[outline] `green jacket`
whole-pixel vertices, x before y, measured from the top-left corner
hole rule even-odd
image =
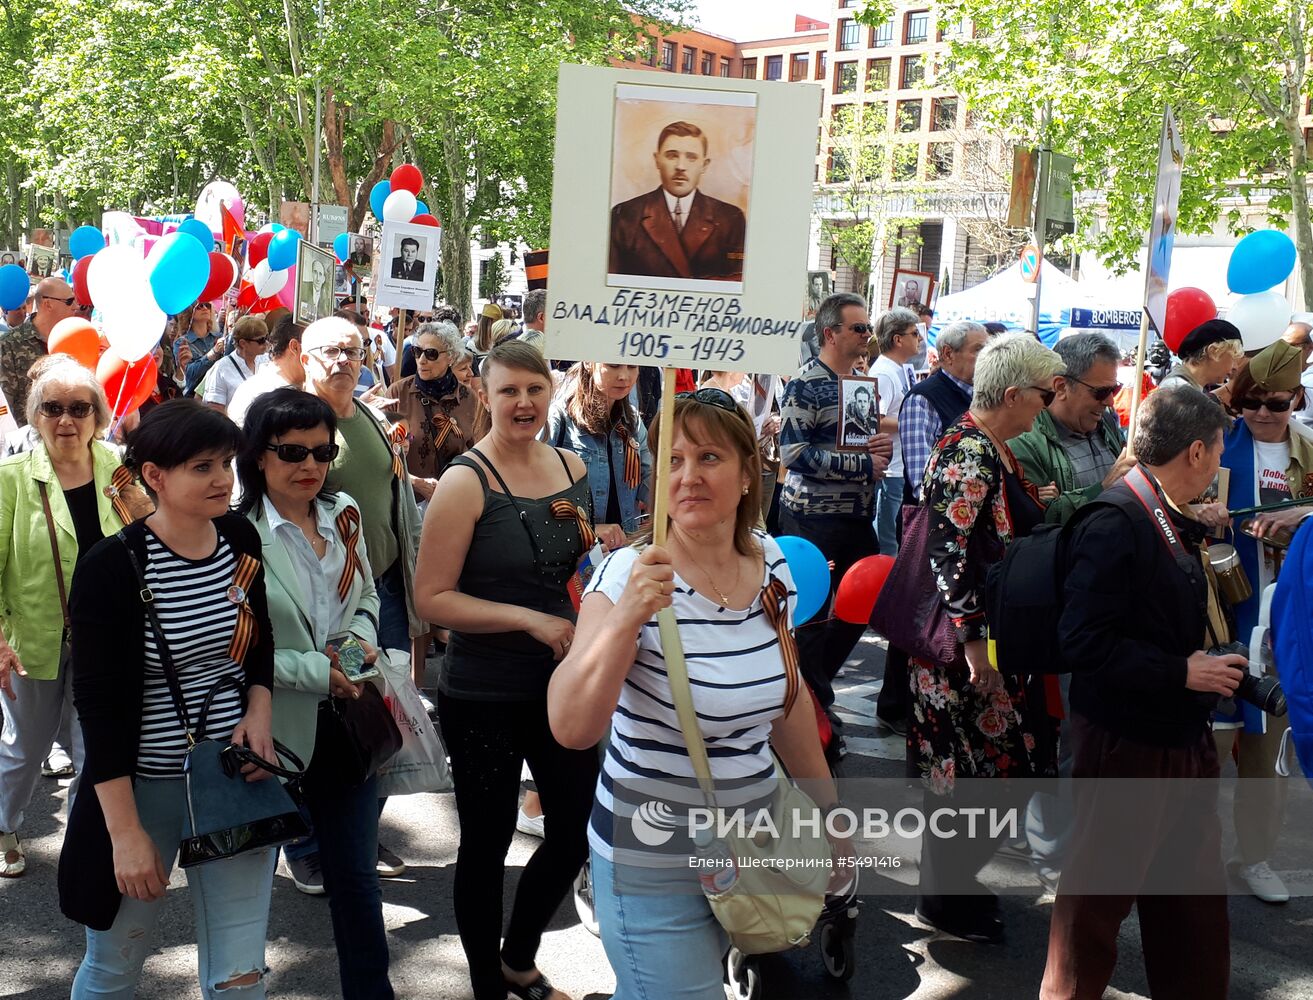
[[[32,450],[0,460],[0,627],[30,678],[49,681],[58,677],[63,621],[50,538],[39,487],[46,483],[66,593],[71,586],[78,549],[76,534],[70,511],[43,442]],[[121,464],[118,453],[100,441],[91,442],[98,513],[103,534],[114,535],[123,525],[106,491],[113,473]]]
[[[295,567],[280,538],[275,536],[261,506],[248,515],[260,535],[265,570],[265,585],[274,644],[273,735],[309,764],[314,747],[319,702],[328,696],[330,661],[313,639],[305,591],[301,585]],[[379,603],[361,532],[356,548],[366,571],[354,575],[345,602],[352,610],[348,631],[371,646],[376,645]],[[342,509],[356,504],[347,494],[338,494],[328,514],[334,523]]]
[[[1101,482],[1078,490],[1075,485],[1072,463],[1061,443],[1056,422],[1048,411],[1042,411],[1036,419],[1031,430],[1011,439],[1008,444],[1021,466],[1025,477],[1037,487],[1054,482],[1060,493],[1046,508],[1045,520],[1050,523],[1065,523],[1081,507],[1098,496],[1104,490]],[[1114,411],[1106,410],[1098,428],[1107,447],[1117,456],[1124,449],[1125,441]]]

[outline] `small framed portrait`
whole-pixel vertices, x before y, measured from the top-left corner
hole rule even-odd
[[[40,278],[49,277],[57,271],[58,267],[59,251],[54,247],[31,244],[27,248],[28,271],[30,275]]]
[[[821,302],[831,294],[831,276],[829,270],[820,270],[807,272],[807,303],[804,318],[813,319]]]
[[[357,278],[363,278],[368,276],[372,273],[374,256],[374,241],[372,236],[362,234],[350,233],[348,237],[348,253],[347,262],[350,266],[353,275]]]
[[[13,264],[22,265],[23,259],[19,252],[15,250],[0,250],[0,266],[4,266]]]
[[[839,377],[839,413],[837,450],[844,452],[862,452],[867,450],[870,437],[878,432],[880,413],[880,400],[877,379],[865,376],[845,375]]]
[[[935,284],[935,277],[930,273],[902,270],[895,270],[888,304],[890,308],[899,307],[914,308],[918,305],[930,306]]]
[[[351,295],[352,287],[352,280],[345,266],[336,265],[334,275],[334,294],[339,297]]]
[[[298,323],[307,324],[332,315],[335,309],[334,286],[335,257],[330,251],[326,251],[303,239],[298,243],[297,282],[294,298],[294,315]]]

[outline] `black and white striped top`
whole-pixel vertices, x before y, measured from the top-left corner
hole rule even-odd
[[[219,679],[229,674],[244,682],[243,668],[227,655],[237,622],[238,606],[227,599],[236,567],[236,555],[220,532],[214,553],[203,560],[189,560],[174,553],[149,528],[145,531],[147,560],[143,570],[182,691],[193,728],[198,725],[204,697]],[[164,674],[155,636],[148,618],[143,614],[145,664],[142,717],[138,751],[137,774],[146,777],[180,777],[187,746],[184,728],[178,717]],[[226,740],[242,717],[240,694],[230,687],[214,698],[205,732],[194,735]]]
[[[698,593],[677,574],[673,605],[683,646],[696,711],[722,809],[753,808],[767,803],[777,784],[768,740],[772,721],[782,715],[787,684],[777,634],[764,610],[760,594],[747,610],[727,609]],[[608,860],[643,865],[666,864],[656,857],[687,853],[687,840],[681,831],[667,844],[656,845],[635,840],[634,810],[659,799],[676,815],[675,826],[682,825],[681,806],[703,806],[671,694],[655,617],[644,625],[614,716],[589,828],[590,845]],[[618,603],[638,554],[632,547],[611,552],[593,576],[586,593],[597,591]],[[787,608],[790,623],[796,603],[796,588],[782,552],[770,535],[754,534],[764,553],[763,589],[774,576],[788,587]]]

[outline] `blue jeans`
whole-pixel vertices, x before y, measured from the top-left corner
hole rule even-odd
[[[887,476],[876,484],[875,490],[876,516],[873,523],[878,542],[879,554],[896,556],[898,551],[897,531],[899,515],[903,501],[904,477]]]
[[[379,600],[378,641],[379,648],[402,650],[409,655],[411,648],[405,584],[399,559],[392,567],[374,580]]]
[[[612,1000],[724,1000],[722,961],[730,943],[701,891],[695,874],[690,868],[648,869],[625,865],[619,869],[622,885],[617,888],[617,866],[591,851],[591,873],[596,914],[606,955],[615,973],[618,984]]]
[[[188,872],[188,884],[194,905],[201,993],[205,1000],[262,1000],[267,996],[265,952],[275,850],[265,849],[193,867]],[[132,1000],[144,960],[153,949],[153,931],[163,900],[145,902],[124,897],[113,925],[109,931],[86,930],[87,951],[72,985],[71,1000],[109,997]],[[177,779],[136,779],[134,797],[141,824],[154,843],[167,870],[171,872],[184,828],[186,805],[184,781]],[[249,986],[218,990],[215,985],[257,971],[260,980]]]

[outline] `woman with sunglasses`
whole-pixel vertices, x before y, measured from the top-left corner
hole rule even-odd
[[[365,549],[358,508],[350,496],[325,490],[328,467],[338,452],[335,414],[325,401],[290,386],[259,396],[246,412],[246,440],[236,462],[243,493],[237,509],[255,525],[261,540],[274,645],[274,735],[305,761],[312,761],[320,704],[328,698],[358,698],[359,688],[341,671],[335,646],[351,636],[365,649],[367,664],[376,661],[378,599]],[[329,902],[343,996],[348,1000],[386,1000],[394,995],[388,979],[389,960],[376,867],[379,810],[376,775],[357,787],[347,787],[312,768],[303,783],[304,800],[312,818],[316,844],[308,850],[317,857]]]
[[[259,316],[248,315],[237,321],[233,328],[234,350],[211,368],[205,378],[204,403],[224,414],[238,387],[255,374],[265,361],[269,337],[265,320]]]
[[[176,317],[179,334],[178,339],[186,341],[190,347],[192,360],[185,368],[185,394],[192,395],[211,367],[223,357],[227,349],[226,339],[219,330],[212,302],[197,302],[189,309],[185,310]]]
[[[67,356],[55,355],[45,362],[27,396],[27,421],[39,434],[34,448],[0,461],[0,606],[5,609],[0,620],[0,697],[3,701],[3,735],[0,739],[0,878],[24,875],[27,865],[18,833],[46,757],[67,709],[71,714],[68,749],[76,771],[69,802],[76,796],[84,763],[81,730],[72,707],[72,676],[69,667],[67,596],[76,563],[95,543],[151,509],[149,501],[122,466],[117,453],[98,439],[110,422],[110,410],[95,375]]]
[[[1028,429],[1055,397],[1054,378],[1064,370],[1061,357],[1025,333],[993,339],[982,351],[975,367],[973,400],[968,411],[948,428],[933,450],[922,480],[922,496],[929,513],[927,542],[930,574],[956,632],[958,653],[949,663],[912,656],[909,665],[912,706],[908,738],[910,752],[924,785],[926,816],[941,806],[943,796],[952,795],[959,808],[975,790],[971,783],[954,795],[956,778],[1047,776],[1056,772],[1056,721],[1047,715],[1043,690],[1026,689],[1018,678],[1002,676],[990,665],[983,605],[984,586],[989,567],[1003,558],[1005,547],[1043,521],[1044,511],[1038,491],[1025,477],[1007,442]],[[925,838],[922,850],[918,917],[929,925],[971,941],[998,942],[1004,933],[996,898],[975,879],[998,845],[1000,838]],[[899,558],[916,551],[905,536]]]
[[[552,737],[547,718],[547,683],[572,644],[575,614],[568,588],[580,558],[593,545],[587,472],[578,456],[540,442],[554,383],[541,351],[513,339],[494,346],[483,361],[480,401],[491,412],[491,431],[453,463],[439,482],[425,519],[415,579],[415,604],[423,619],[452,629],[439,683],[438,706],[443,736],[451,759],[460,832],[454,887],[455,914],[476,1000],[505,1000],[508,992],[526,1000],[567,1000],[537,969],[536,956],[543,933],[587,856],[586,830],[599,761],[593,749],[567,750]],[[526,759],[535,777],[546,815],[545,838],[523,870],[509,922],[504,928],[502,902],[506,855],[515,831],[521,769]]]

